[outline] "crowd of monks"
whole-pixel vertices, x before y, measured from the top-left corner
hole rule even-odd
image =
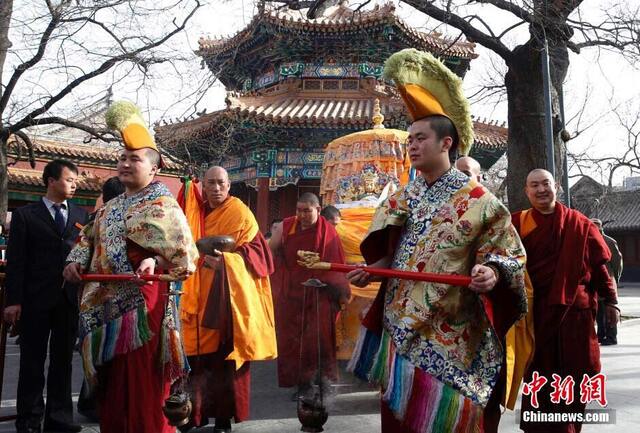
[[[298,264],[297,251],[317,251],[325,262],[345,263],[345,256],[336,227],[341,224],[340,211],[332,206],[321,209],[318,198],[309,192],[301,195],[296,206],[296,214],[272,225],[269,241],[265,241],[250,210],[236,198],[229,196],[228,176],[222,167],[212,167],[203,177],[203,188],[206,204],[204,236],[231,235],[236,238],[241,257],[231,263],[232,254],[222,254],[223,259],[204,256],[204,267],[198,271],[201,283],[198,301],[193,301],[187,291],[182,302],[183,336],[190,363],[195,409],[194,425],[205,425],[209,417],[216,419],[216,425],[230,426],[231,417],[237,422],[246,419],[249,413],[249,361],[278,358],[278,386],[294,389],[293,399],[302,398],[317,380],[324,387],[337,380],[336,361],[336,320],[352,299],[349,282],[358,283],[358,276],[308,270]],[[551,174],[544,170],[534,170],[528,176],[525,190],[533,208],[513,214],[508,220],[522,240],[527,257],[527,282],[537,289],[529,295],[530,313],[516,324],[500,316],[508,307],[498,301],[492,323],[505,345],[509,323],[521,331],[515,368],[521,371],[513,392],[508,392],[514,385],[507,382],[504,360],[503,372],[494,385],[482,416],[485,431],[497,431],[502,404],[513,408],[521,380],[530,381],[533,371],[550,378],[554,373],[576,378],[596,374],[600,368],[598,347],[593,320],[594,306],[599,296],[613,306],[616,302],[616,294],[605,267],[610,255],[596,227],[587,218],[557,202],[555,185]],[[216,286],[213,275],[220,268],[224,260],[226,279],[230,309],[218,317],[230,314],[233,323],[249,314],[258,326],[252,330],[242,323],[227,327],[229,345],[225,347],[218,331],[206,324],[204,315]],[[582,412],[585,405],[578,399],[569,407],[559,407],[549,401],[549,394],[540,394],[537,410]],[[456,166],[475,182],[480,179],[480,165],[466,156],[458,160]],[[524,431],[578,431],[579,425],[522,424]],[[399,424],[389,412],[385,431],[415,431]],[[313,279],[323,282],[322,287],[304,284]],[[246,272],[246,280],[228,276]],[[612,306],[609,313],[614,321],[617,311]],[[523,409],[530,408],[530,400],[524,398]],[[249,355],[243,358],[232,355],[243,351]],[[242,249],[260,251],[251,255]],[[359,313],[365,314],[370,302]],[[255,300],[246,299],[253,292]],[[384,248],[378,244],[373,250]]]
[[[118,160],[118,175],[126,191],[103,205],[81,231],[79,241],[67,256],[64,277],[69,283],[82,283],[84,274],[132,274],[130,281],[96,278],[85,282],[81,291],[79,336],[86,381],[95,390],[102,433],[153,433],[174,431],[177,422],[167,415],[167,398],[188,394],[191,411],[179,427],[182,432],[214,422],[214,433],[230,433],[233,423],[248,419],[252,362],[277,359],[279,387],[293,388],[295,401],[313,400],[318,389],[328,392],[336,378],[336,320],[352,303],[359,288],[372,289],[374,299],[363,302],[353,316],[358,329],[347,370],[380,387],[382,432],[402,433],[478,431],[497,432],[502,406],[513,409],[522,381],[530,385],[538,377],[572,377],[577,396],[581,379],[600,372],[599,350],[594,321],[599,299],[609,324],[618,321],[616,287],[605,266],[612,256],[598,228],[585,216],[557,202],[555,180],[547,170],[533,169],[523,186],[532,208],[512,214],[481,182],[478,163],[472,159],[455,157],[467,154],[473,141],[472,122],[459,79],[430,54],[406,49],[393,55],[385,66],[386,77],[395,81],[412,118],[406,148],[417,176],[382,201],[371,216],[368,234],[358,243],[363,265],[347,273],[301,268],[297,251],[314,251],[323,262],[343,264],[346,260],[337,211],[329,209],[322,217],[320,199],[310,192],[298,196],[295,214],[274,225],[267,241],[249,207],[231,195],[229,175],[221,166],[210,167],[201,179],[202,193],[189,181],[177,201],[154,176],[164,163],[136,108],[123,104],[108,113],[108,124],[121,132],[126,147]],[[522,411],[583,413],[586,403],[577,397],[570,405],[551,401],[548,393],[527,393],[522,399]],[[381,278],[373,269],[466,276],[469,281],[463,285],[396,276]],[[580,432],[581,422],[537,423],[521,422],[525,432]],[[40,433],[38,413],[19,401],[19,432]],[[10,304],[4,319],[14,322],[20,311]],[[208,249],[206,241],[223,236],[228,240]],[[9,270],[17,247],[9,247]],[[8,286],[10,294],[19,289],[16,284]],[[167,278],[152,280],[157,273]]]

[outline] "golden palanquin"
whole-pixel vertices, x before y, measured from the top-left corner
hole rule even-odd
[[[373,129],[354,133],[339,138],[329,143],[325,151],[320,190],[323,205],[334,205],[340,209],[342,219],[336,228],[343,246],[347,264],[365,263],[360,253],[360,243],[365,237],[381,196],[394,191],[398,186],[406,184],[409,180],[410,166],[407,158],[405,144],[408,133],[397,129],[386,129],[382,124],[384,117],[380,114],[380,102],[376,100],[374,106]],[[336,328],[337,359],[349,359],[355,346],[362,314],[369,307],[379,288],[379,283],[373,283],[364,288],[351,286],[352,298],[346,308],[339,316]]]

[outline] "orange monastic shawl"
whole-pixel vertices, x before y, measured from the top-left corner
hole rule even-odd
[[[230,292],[234,350],[226,359],[236,361],[236,368],[240,368],[245,361],[274,359],[277,355],[273,305],[269,277],[258,277],[251,272],[242,255],[237,252],[224,253],[225,274]],[[216,352],[220,344],[220,336],[218,330],[203,327],[202,323],[209,294],[216,274],[212,269],[200,267],[194,277],[199,284],[187,285],[180,305],[186,354],[190,356]],[[204,236],[228,235],[234,238],[238,247],[252,241],[259,232],[259,227],[250,209],[235,197],[229,197],[225,202],[207,215],[204,220]]]

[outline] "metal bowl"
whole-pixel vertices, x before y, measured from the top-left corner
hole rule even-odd
[[[165,417],[166,417],[170,426],[179,427],[186,425],[189,421],[192,410],[192,404],[189,398],[189,395],[185,393],[181,393],[172,395],[165,400],[165,404],[162,409]]]
[[[236,243],[234,238],[230,236],[224,235],[214,236],[205,237],[197,241],[196,245],[198,249],[201,254],[210,255],[214,255],[214,250],[222,252],[231,252],[235,251],[236,247]]]

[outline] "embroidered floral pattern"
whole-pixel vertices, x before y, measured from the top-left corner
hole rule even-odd
[[[459,274],[469,274],[472,266],[478,263],[490,263],[500,270],[500,276],[519,297],[521,313],[527,312],[523,281],[524,249],[512,225],[508,210],[487,190],[457,170],[452,168],[430,187],[422,177],[418,177],[384,203],[374,219],[373,231],[394,223],[402,226],[402,233],[392,264],[393,268],[403,270]],[[502,348],[486,316],[483,305],[478,295],[466,288],[441,284],[392,279],[387,284],[384,325],[393,342],[398,353],[407,357],[410,362],[480,405],[486,404],[497,379],[503,355]]]
[[[131,241],[154,254],[161,255],[175,266],[185,267],[194,270],[198,254],[185,216],[166,186],[155,181],[141,191],[131,196],[121,195],[113,199],[97,212],[93,223],[83,230],[80,241],[68,256],[67,260],[79,263],[91,273],[110,274],[130,273],[135,272],[127,254],[127,242]],[[140,323],[139,331],[146,320],[146,310],[144,298],[138,286],[132,283],[121,283],[90,282],[85,285],[80,305],[80,339],[97,340],[86,344],[93,349],[93,364],[98,365],[118,353],[126,353],[139,347],[151,336],[143,333],[131,332],[132,341],[120,342],[117,337],[125,323]]]

